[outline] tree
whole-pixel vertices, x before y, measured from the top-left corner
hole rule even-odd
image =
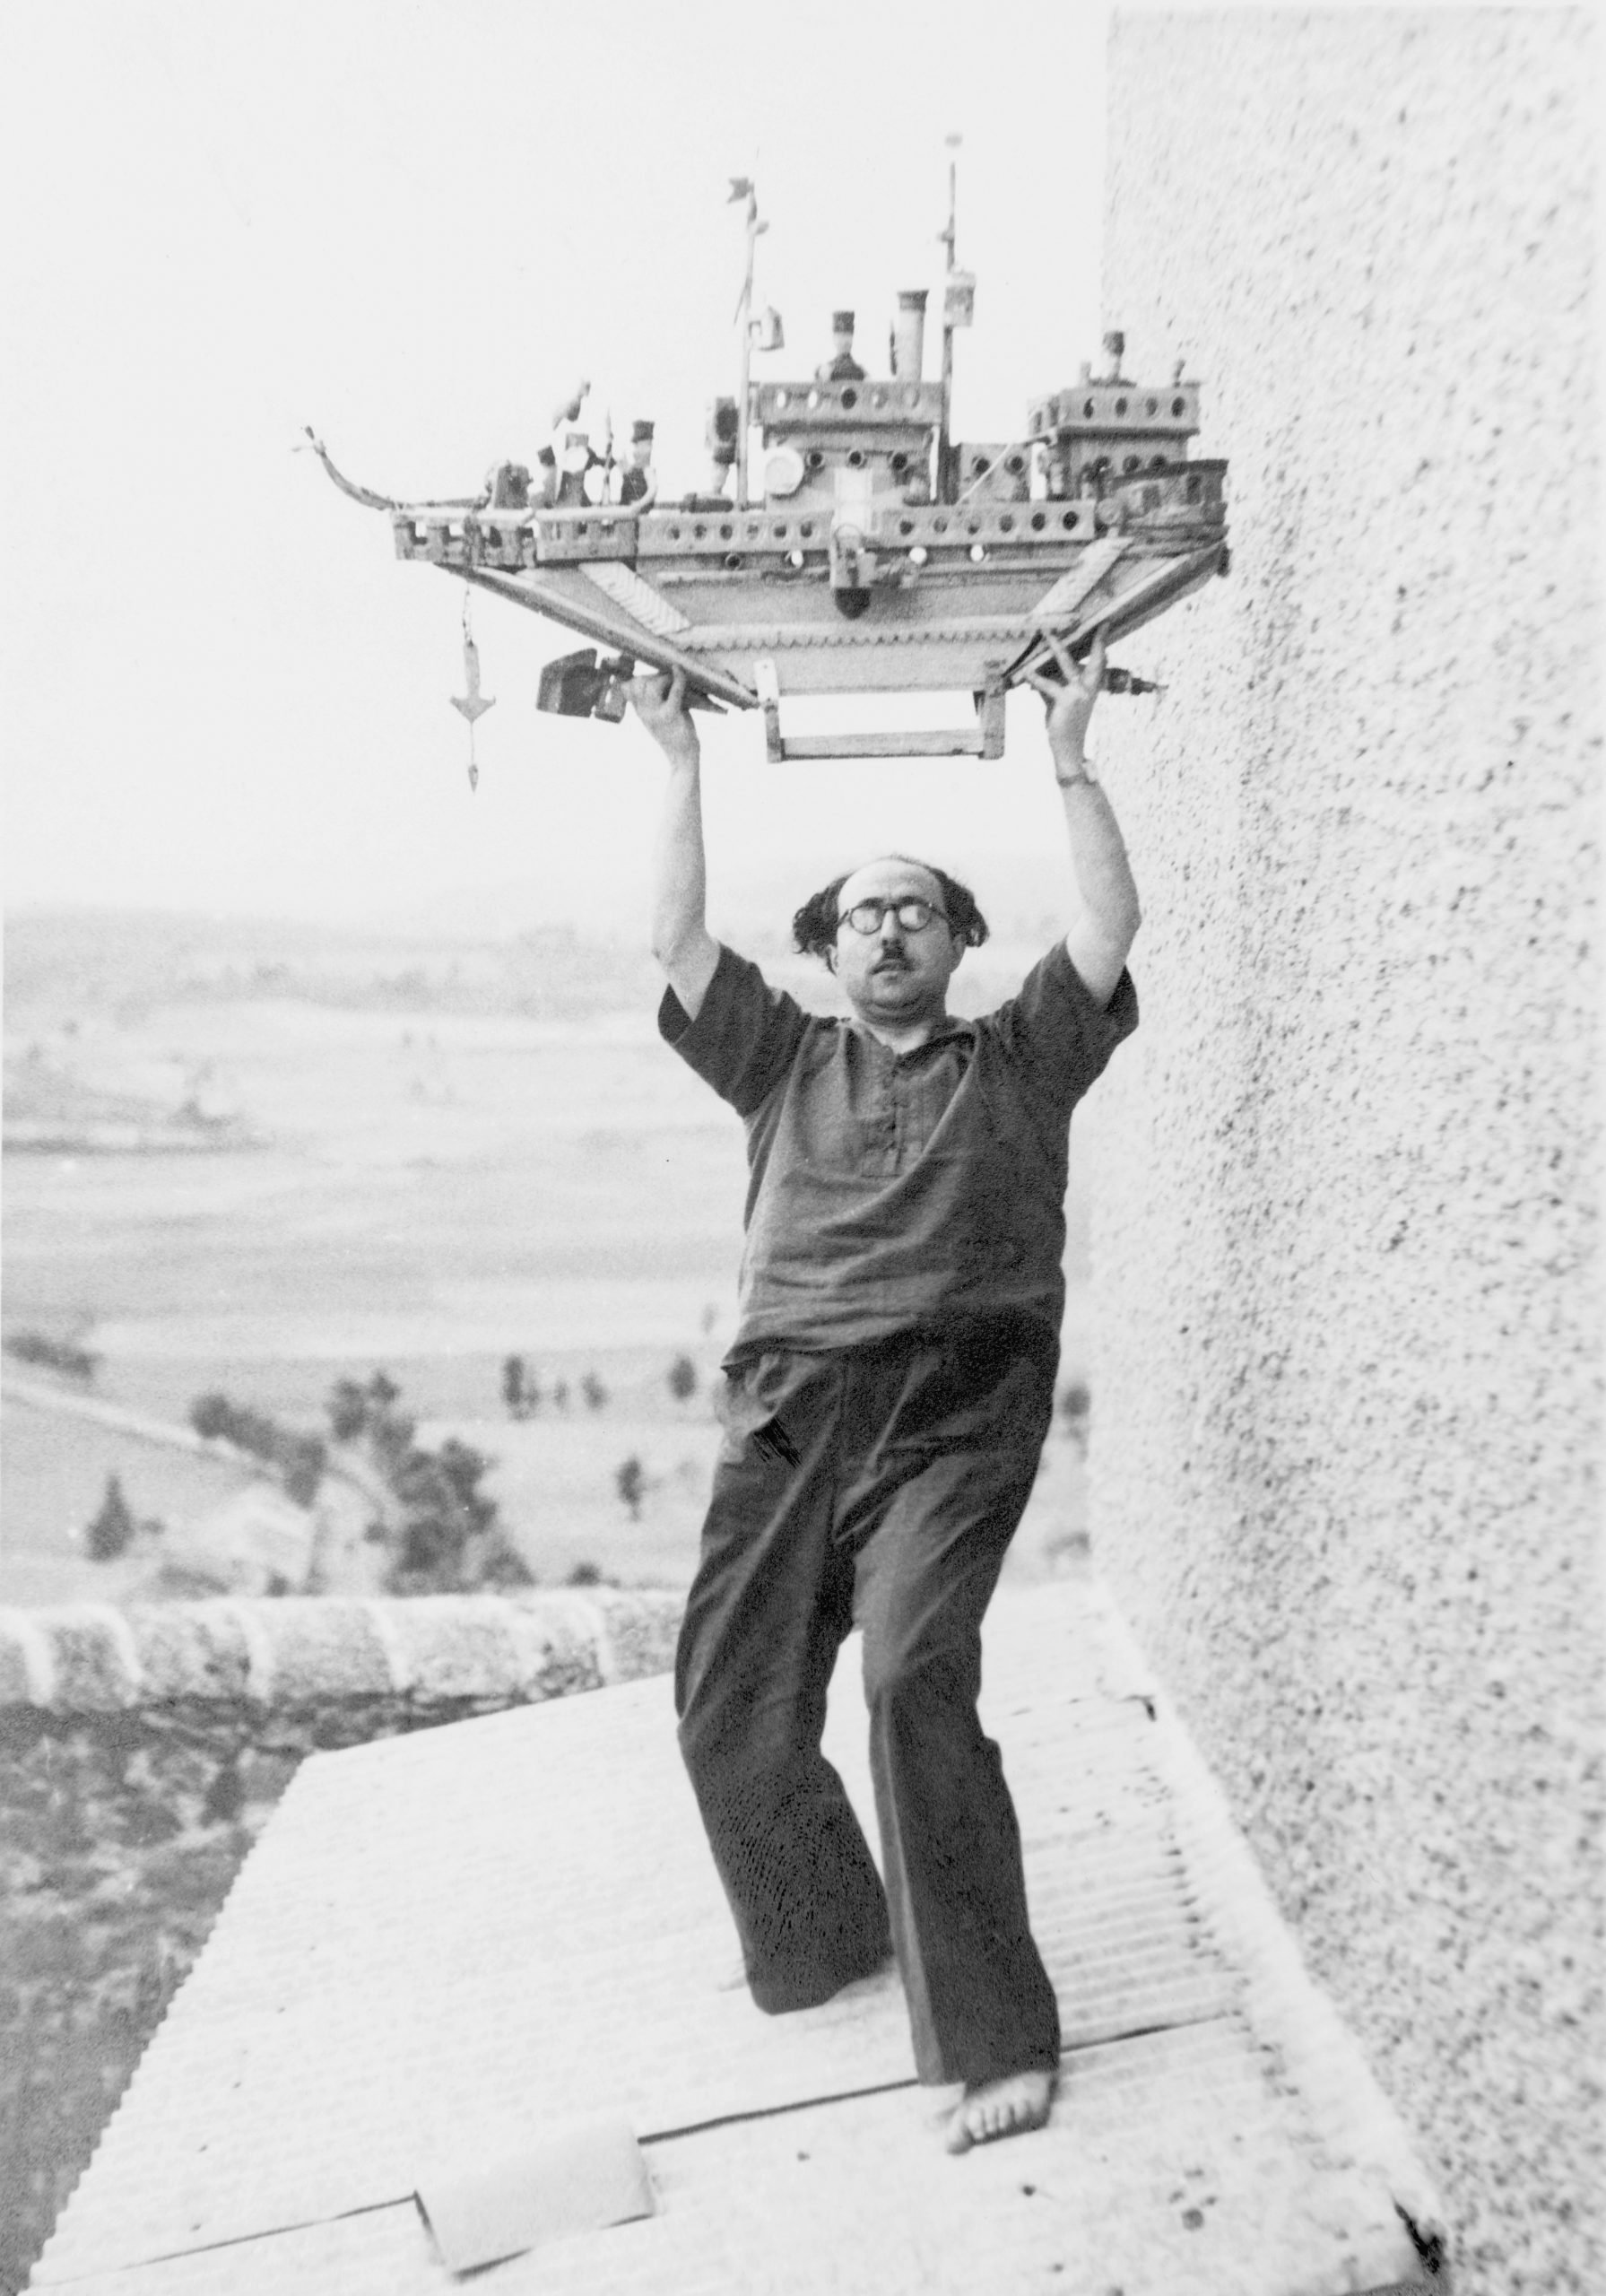
[[[136,1525],[123,1494],[118,1478],[115,1474],[109,1475],[100,1508],[85,1528],[85,1545],[92,1561],[108,1561],[125,1552],[134,1538]]]
[[[208,1391],[192,1401],[189,1416],[193,1430],[204,1439],[214,1439],[227,1435],[233,1415],[229,1398],[220,1391]]]
[[[602,1409],[609,1400],[608,1389],[594,1370],[587,1370],[580,1383],[581,1395],[588,1409],[595,1411]]]
[[[633,1520],[639,1518],[641,1501],[645,1488],[645,1475],[641,1460],[633,1453],[616,1469],[615,1481],[620,1496],[628,1508]]]
[[[675,1358],[667,1373],[667,1381],[672,1396],[678,1402],[684,1403],[695,1393],[699,1382],[696,1364],[689,1355],[682,1353]]]
[[[525,1416],[534,1398],[525,1386],[525,1366],[523,1357],[514,1352],[504,1359],[501,1370],[501,1393],[504,1405],[510,1416],[519,1420]]]
[[[361,1433],[368,1418],[369,1406],[367,1393],[359,1383],[349,1378],[341,1378],[334,1385],[326,1402],[326,1408],[335,1442],[350,1442]]]

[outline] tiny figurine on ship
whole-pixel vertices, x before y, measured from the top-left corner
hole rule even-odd
[[[831,352],[803,381],[752,379],[751,359],[784,347],[779,315],[753,309],[754,252],[763,230],[752,183],[735,178],[731,196],[745,202],[746,266],[739,309],[739,387],[709,403],[699,488],[665,501],[655,469],[655,424],[635,421],[623,462],[595,449],[581,419],[588,382],[560,404],[534,465],[500,463],[478,498],[401,502],[352,484],[315,448],[343,491],[390,513],[397,556],[433,565],[595,641],[548,667],[539,705],[568,714],[621,715],[623,683],[637,665],[684,673],[689,698],[700,706],[761,711],[768,757],[1003,755],[1007,691],[1056,672],[1055,646],[1080,661],[1098,632],[1118,641],[1228,568],[1223,462],[1188,457],[1199,424],[1200,387],[1177,366],[1168,384],[1140,383],[1124,373],[1124,336],[1107,334],[1105,370],[1030,401],[1018,438],[965,441],[951,437],[954,336],[974,322],[975,277],[955,267],[955,176],[951,163],[939,375],[925,375],[927,290],[902,290],[890,332],[888,376],[868,374],[854,351],[855,313],[834,312]],[[972,694],[976,724],[953,731],[786,735],[780,707],[792,695],[942,691]],[[1109,666],[1105,683],[1115,692],[1157,691],[1151,682]]]
[[[633,423],[625,465],[621,474],[619,499],[622,507],[644,508],[656,494],[656,479],[652,462],[655,425],[651,420],[637,420]]]

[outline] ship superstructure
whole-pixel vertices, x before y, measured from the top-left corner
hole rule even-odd
[[[925,291],[900,294],[884,376],[867,373],[853,350],[854,314],[836,313],[833,353],[812,377],[753,382],[749,354],[781,339],[776,315],[750,316],[756,198],[748,184],[749,258],[739,392],[709,406],[703,491],[664,503],[650,467],[652,424],[636,424],[629,461],[617,465],[570,422],[534,465],[500,464],[477,498],[456,502],[397,502],[347,488],[391,513],[397,556],[438,567],[617,651],[612,665],[587,652],[550,665],[542,706],[621,715],[620,680],[634,664],[683,671],[693,696],[764,711],[770,757],[1003,754],[1005,693],[1030,671],[1055,674],[1049,635],[1079,655],[1098,630],[1118,640],[1227,568],[1223,462],[1189,458],[1199,424],[1199,385],[1178,370],[1168,385],[1139,384],[1122,373],[1123,337],[1106,336],[1107,369],[1031,402],[1017,439],[958,442],[950,437],[953,332],[970,321],[973,282],[951,267],[944,284],[941,373],[925,375]],[[783,734],[780,708],[790,695],[968,690],[975,698],[976,723],[951,733]],[[560,414],[578,419],[585,387]]]

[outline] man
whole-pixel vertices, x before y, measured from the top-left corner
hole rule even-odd
[[[976,1023],[948,1014],[950,977],[987,929],[969,893],[942,872],[898,855],[870,861],[813,897],[794,921],[798,947],[821,954],[844,989],[852,1019],[812,1019],[707,931],[698,740],[677,680],[636,679],[631,699],[672,765],[656,855],[653,947],[669,978],[659,1022],[666,1039],[744,1118],[750,1168],[739,1330],[726,1365],[725,1431],[676,1659],[680,1739],[759,2006],[773,2013],[817,2005],[897,1953],[922,2082],[965,2084],[947,2131],[951,2151],[1041,2125],[1051,2108],[1061,2042],[1055,1995],[1029,1933],[1018,1828],[995,1746],[979,1726],[980,1622],[1031,1487],[1051,1416],[1064,1287],[1061,1272],[1070,1111],[1138,1017],[1125,961],[1140,918],[1120,829],[1083,752],[1105,661],[1099,640],[1081,671],[1057,648],[1063,683],[1039,679],[1073,863],[1071,926],[1010,1002]],[[841,1640],[861,1624],[884,1889],[837,1774],[820,1752],[828,1683]]]

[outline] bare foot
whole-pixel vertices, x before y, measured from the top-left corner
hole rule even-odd
[[[948,2152],[959,2154],[978,2144],[1042,2126],[1049,2118],[1057,2077],[1047,2070],[1029,2070],[990,2082],[969,2084],[961,2101],[951,2116],[945,2141]]]

